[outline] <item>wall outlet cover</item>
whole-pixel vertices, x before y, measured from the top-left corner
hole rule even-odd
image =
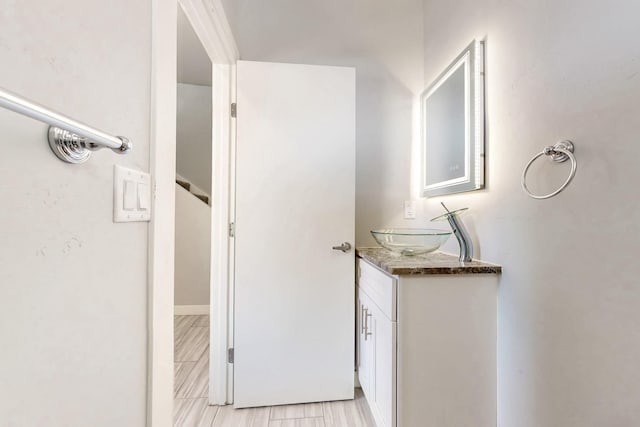
[[[404,203],[404,219],[416,219],[416,208],[417,204],[415,200],[406,200]]]

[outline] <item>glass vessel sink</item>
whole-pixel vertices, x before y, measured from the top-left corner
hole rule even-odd
[[[371,233],[379,245],[395,253],[410,256],[428,253],[436,250],[443,244],[444,244],[452,233],[444,230],[430,229],[410,229],[394,228],[392,229],[386,229],[372,230]]]

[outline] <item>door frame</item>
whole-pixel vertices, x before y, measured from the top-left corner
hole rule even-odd
[[[212,199],[210,312],[214,327],[210,328],[210,365],[209,404],[225,404],[231,401],[230,386],[230,366],[227,362],[227,349],[232,339],[230,326],[232,294],[229,290],[233,248],[228,233],[229,222],[233,215],[232,184],[235,126],[230,117],[230,104],[235,100],[235,63],[239,56],[238,50],[220,0],[152,0],[151,96],[150,115],[150,171],[154,179],[153,192],[153,217],[149,226],[148,249],[148,360],[147,389],[147,426],[168,427],[172,425],[173,400],[174,353],[173,330],[174,300],[176,130],[177,42],[177,9],[180,4],[210,57],[212,64]]]

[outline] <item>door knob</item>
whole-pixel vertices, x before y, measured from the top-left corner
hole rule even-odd
[[[346,242],[345,242],[341,244],[342,245],[332,247],[333,250],[339,250],[345,253],[351,250],[351,246],[350,243]]]

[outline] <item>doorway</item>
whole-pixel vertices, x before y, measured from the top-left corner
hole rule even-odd
[[[179,9],[184,13],[211,62],[211,191],[208,203],[210,207],[209,322],[209,376],[207,396],[208,404],[223,405],[230,402],[232,366],[227,363],[227,350],[230,346],[228,331],[232,328],[229,319],[230,298],[228,290],[231,249],[228,234],[232,189],[230,183],[232,156],[233,129],[230,111],[233,94],[233,72],[238,53],[220,1],[203,2],[198,0],[153,0],[152,135],[150,170],[154,179],[153,219],[149,231],[149,323],[148,426],[161,427],[172,425],[174,361],[174,269],[176,254],[175,240],[176,182],[177,147],[176,142],[176,116],[178,101],[178,50],[177,46]]]
[[[212,66],[211,61],[183,8],[179,4],[177,15],[176,145],[174,307],[174,424],[180,425],[194,411],[204,411],[208,405],[208,385],[211,379],[209,367],[210,315],[211,261],[212,130]]]

